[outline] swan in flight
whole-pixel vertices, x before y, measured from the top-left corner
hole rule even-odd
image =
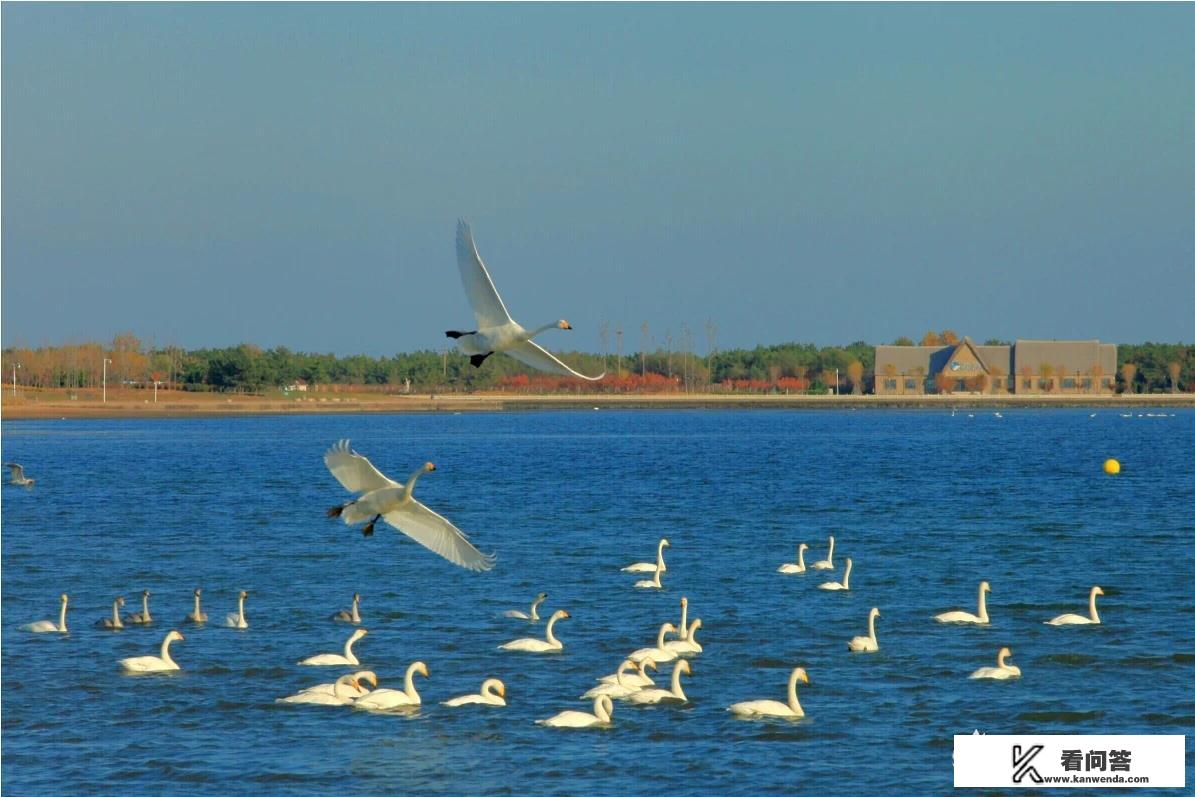
[[[429,671],[427,665],[421,661],[415,661],[408,668],[405,675],[403,690],[385,689],[375,689],[366,696],[358,698],[354,703],[355,708],[379,711],[408,707],[416,707],[421,705],[421,698],[415,689],[413,680],[414,674],[420,674],[425,677],[429,677]]]
[[[125,627],[120,616],[120,610],[125,604],[125,600],[123,596],[119,596],[113,601],[112,614],[111,618],[102,618],[95,624],[99,627],[115,630],[119,630]]]
[[[665,647],[665,636],[669,633],[674,633],[678,630],[672,623],[665,623],[660,626],[657,637],[657,643],[655,647],[638,649],[626,657],[636,662],[649,658],[658,663],[663,663],[674,660],[678,657],[676,652]]]
[[[613,703],[609,695],[598,695],[594,700],[594,710],[592,714],[573,710],[563,711],[547,719],[537,720],[535,723],[550,727],[567,728],[586,728],[600,726],[607,726],[611,723],[613,710]]]
[[[357,679],[359,687],[362,686],[362,693],[369,693],[364,690],[362,682],[368,681],[375,690],[378,685],[378,680],[376,675],[373,671],[367,670],[362,670],[351,674]],[[301,693],[320,693],[330,695],[335,693],[336,684],[332,682],[328,682],[305,688],[300,690]]]
[[[1089,596],[1089,616],[1084,616],[1070,613],[1060,615],[1044,623],[1055,626],[1077,624],[1100,624],[1101,622],[1096,607],[1096,596],[1104,594],[1102,588],[1098,586],[1093,586],[1090,591]]]
[[[180,666],[170,657],[169,648],[171,642],[176,640],[181,641],[185,639],[178,630],[170,630],[161,643],[160,656],[145,656],[126,658],[119,661],[125,671],[132,673],[143,673],[181,670]]]
[[[533,638],[520,638],[504,643],[498,647],[503,650],[520,651],[536,653],[555,652],[563,649],[563,643],[554,636],[554,626],[559,620],[570,618],[570,614],[564,610],[557,610],[550,617],[546,626],[545,640]]]
[[[875,619],[880,616],[880,612],[878,608],[874,607],[870,610],[868,622],[869,632],[867,636],[857,636],[852,638],[848,643],[848,650],[855,652],[876,652],[879,648],[875,630]]]
[[[680,639],[675,640],[671,640],[665,643],[665,649],[673,651],[682,656],[701,653],[704,649],[699,642],[697,642],[695,635],[702,625],[702,620],[698,617],[689,625],[687,636],[682,634]]]
[[[982,581],[978,588],[978,615],[962,611],[952,611],[938,614],[934,617],[938,622],[947,623],[964,623],[985,625],[989,623],[989,617],[987,613],[985,595],[991,590],[988,581]]]
[[[443,706],[456,707],[477,704],[483,705],[506,706],[505,696],[506,692],[504,683],[500,680],[495,678],[488,678],[481,685],[479,693],[462,695],[442,702]]]
[[[621,571],[631,573],[653,573],[667,571],[663,556],[663,549],[670,546],[670,541],[666,538],[661,538],[658,544],[656,561],[654,563],[648,562],[637,562],[622,568]]]
[[[597,679],[601,684],[613,685],[624,684],[629,687],[640,688],[646,686],[655,686],[654,681],[644,672],[648,668],[656,670],[656,663],[649,656],[637,662],[626,658],[619,667],[618,671],[614,674],[603,676]],[[638,672],[628,672],[633,666]]]
[[[823,560],[816,561],[810,567],[815,570],[834,570],[833,557],[835,542],[834,536],[829,536],[828,541],[829,548],[827,558]]]
[[[50,620],[41,620],[21,626],[22,630],[38,633],[56,632],[57,633],[67,633],[66,615],[69,601],[68,595],[64,593],[60,595],[60,613],[59,620],[57,624]]]
[[[142,611],[132,613],[125,618],[125,622],[132,624],[145,625],[152,624],[153,620],[148,608],[148,601],[150,594],[150,590],[143,590],[142,595]]]
[[[802,574],[806,572],[806,566],[804,560],[804,553],[808,548],[808,544],[801,542],[798,547],[797,563],[784,563],[778,567],[777,572],[784,574]]]
[[[604,372],[596,377],[589,377],[572,369],[530,338],[550,329],[572,330],[571,324],[564,320],[554,321],[528,331],[511,318],[479,254],[467,223],[460,219],[457,228],[456,246],[458,267],[467,298],[473,310],[478,329],[468,332],[452,330],[446,332],[447,337],[455,339],[460,350],[470,356],[470,364],[479,368],[486,358],[496,352],[503,352],[526,365],[542,371],[594,381],[598,381],[605,376]]]
[[[476,549],[461,530],[413,497],[412,493],[417,479],[424,474],[435,470],[434,463],[427,462],[410,476],[405,485],[391,480],[376,469],[368,459],[351,450],[346,438],[325,451],[324,461],[331,474],[350,492],[363,494],[357,498],[331,508],[327,513],[329,517],[342,517],[347,525],[368,520],[362,531],[367,536],[371,535],[377,521],[384,518],[390,525],[454,564],[475,571],[492,569],[495,556],[483,554]]]
[[[1006,663],[1006,659],[1012,655],[1009,647],[1001,647],[998,654],[996,667],[987,667],[979,668],[968,677],[972,679],[987,679],[1006,680],[1021,677],[1021,671],[1019,667]]]
[[[26,476],[22,465],[14,462],[3,463],[10,471],[10,483],[14,485],[30,488],[33,486],[36,480]]]
[[[201,588],[197,588],[193,591],[194,603],[194,610],[185,617],[184,622],[195,624],[203,624],[207,622],[209,616],[201,609]]]
[[[361,624],[361,617],[359,612],[360,594],[355,592],[352,599],[351,608],[348,610],[342,610],[332,615],[332,619],[339,622],[344,622],[356,625]]]
[[[352,704],[365,693],[356,676],[352,674],[346,674],[337,679],[331,693],[321,691],[317,692],[304,690],[286,697],[276,699],[275,703],[326,705],[338,706]]]
[[[686,660],[679,660],[674,667],[671,680],[671,688],[667,690],[656,688],[644,688],[630,694],[627,698],[629,702],[641,705],[657,704],[663,702],[688,702],[687,697],[683,691],[680,678],[682,674],[691,675],[691,664]]]
[[[241,590],[238,595],[238,611],[234,613],[229,613],[226,617],[226,626],[232,628],[243,629],[247,629],[248,625],[244,610],[244,604],[248,594],[246,590]]]
[[[318,666],[355,665],[361,663],[353,653],[352,646],[369,632],[365,629],[360,628],[355,630],[344,645],[344,654],[325,653],[312,656],[297,662],[301,665]]]
[[[547,599],[548,595],[546,592],[539,593],[531,604],[529,612],[525,612],[518,610],[509,610],[504,612],[503,616],[510,618],[523,619],[533,622],[537,622],[540,618],[538,611],[538,607]]]
[[[852,567],[852,560],[849,556],[846,560],[846,568],[842,582],[830,582],[819,584],[817,588],[825,590],[849,590],[849,579]]]
[[[772,700],[757,700],[735,703],[728,707],[729,711],[742,718],[752,718],[773,717],[793,719],[804,717],[805,713],[797,700],[796,685],[798,681],[808,684],[809,680],[805,668],[797,667],[792,672],[788,680],[787,704]]]

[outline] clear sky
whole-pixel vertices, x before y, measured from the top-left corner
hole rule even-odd
[[[377,355],[444,345],[443,329],[473,328],[454,262],[455,219],[466,217],[509,309],[528,326],[567,317],[576,331],[545,333],[550,348],[600,350],[599,326],[626,328],[625,350],[636,350],[645,320],[656,345],[688,323],[703,350],[705,320],[714,321],[719,348],[791,341],[876,343],[947,327],[974,337],[1093,337],[1120,342],[1195,339],[1195,5],[471,5],[5,4],[2,10],[2,333],[5,346],[109,339],[119,330],[190,348],[250,342],[299,350]]]

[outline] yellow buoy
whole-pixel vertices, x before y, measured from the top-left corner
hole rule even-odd
[[[1109,458],[1104,462],[1103,467],[1106,474],[1113,475],[1119,474],[1121,468],[1119,461],[1113,458]]]

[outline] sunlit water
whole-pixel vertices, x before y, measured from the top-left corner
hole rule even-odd
[[[951,785],[952,734],[986,732],[1195,733],[1195,413],[1122,419],[1118,412],[563,412],[525,414],[227,418],[227,420],[5,422],[3,457],[25,463],[37,486],[3,488],[3,793],[594,793],[856,791],[939,794]],[[322,450],[342,436],[391,476],[402,478],[427,459],[439,469],[421,480],[416,495],[498,553],[496,570],[469,574],[442,561],[381,524],[370,539],[323,514],[347,496],[322,465]],[[659,623],[677,621],[680,596],[688,595],[705,647],[685,684],[691,703],[683,708],[617,707],[609,731],[554,731],[533,723],[568,707],[626,652],[652,643]],[[350,631],[329,619],[357,590],[369,635],[356,646],[363,663],[396,689],[409,661],[428,662],[432,677],[418,682],[425,708],[410,718],[274,703],[340,670],[295,666],[306,655],[339,650]],[[184,671],[170,676],[121,675],[117,660],[151,653],[191,608],[191,591],[201,585],[212,622],[172,648]],[[543,634],[531,625],[499,616],[504,609],[525,608],[537,591],[550,592],[545,610],[568,608],[573,617],[556,626],[566,648],[558,655],[515,654],[496,649],[513,637]],[[783,698],[790,668],[805,665],[812,683],[800,689],[803,722],[743,722],[725,712],[738,699]],[[152,626],[109,632],[93,623],[109,614],[112,598],[151,589]],[[660,536],[673,542],[662,592],[636,590],[619,566],[652,558]],[[827,533],[838,538],[834,575],[779,576],[801,540],[823,556]],[[495,675],[507,682],[509,707],[448,709],[437,704]],[[977,582],[991,581],[987,629],[941,626],[931,618],[954,607],[974,611]],[[1103,626],[1043,626],[1043,619],[1085,607],[1092,584],[1101,584]],[[1025,677],[1010,683],[968,681],[1008,644]],[[30,634],[19,625],[57,616],[58,593],[72,596],[68,635]],[[865,632],[870,606],[880,606],[880,653],[848,654],[846,641]],[[249,630],[221,627],[239,589],[249,589]],[[841,576],[843,557],[853,557],[852,589],[844,594],[815,589]],[[1114,455],[1123,474],[1109,478],[1100,463]]]

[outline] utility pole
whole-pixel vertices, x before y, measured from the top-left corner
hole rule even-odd
[[[840,395],[839,380],[839,370],[837,367],[835,370],[835,396]]]
[[[601,325],[599,334],[603,349],[603,373],[608,373],[609,335],[609,321],[605,320]]]
[[[717,328],[712,321],[712,319],[707,319],[705,326],[707,337],[707,393],[712,386],[713,372],[712,364],[716,350],[716,336]]]
[[[22,367],[21,364],[14,362],[12,370],[12,394],[15,399],[17,393],[16,370]]]
[[[618,378],[621,379],[622,375],[622,342],[623,330],[620,326],[616,328],[616,336],[617,362]]]
[[[641,344],[640,348],[641,366],[641,378],[645,378],[645,365],[646,351],[649,344],[649,327],[646,321],[641,326]]]
[[[105,357],[103,360],[103,403],[106,403],[106,369],[107,365],[113,361]]]
[[[665,336],[665,340],[667,356],[667,374],[670,381],[673,375],[672,366],[672,338],[670,330],[666,330]]]

